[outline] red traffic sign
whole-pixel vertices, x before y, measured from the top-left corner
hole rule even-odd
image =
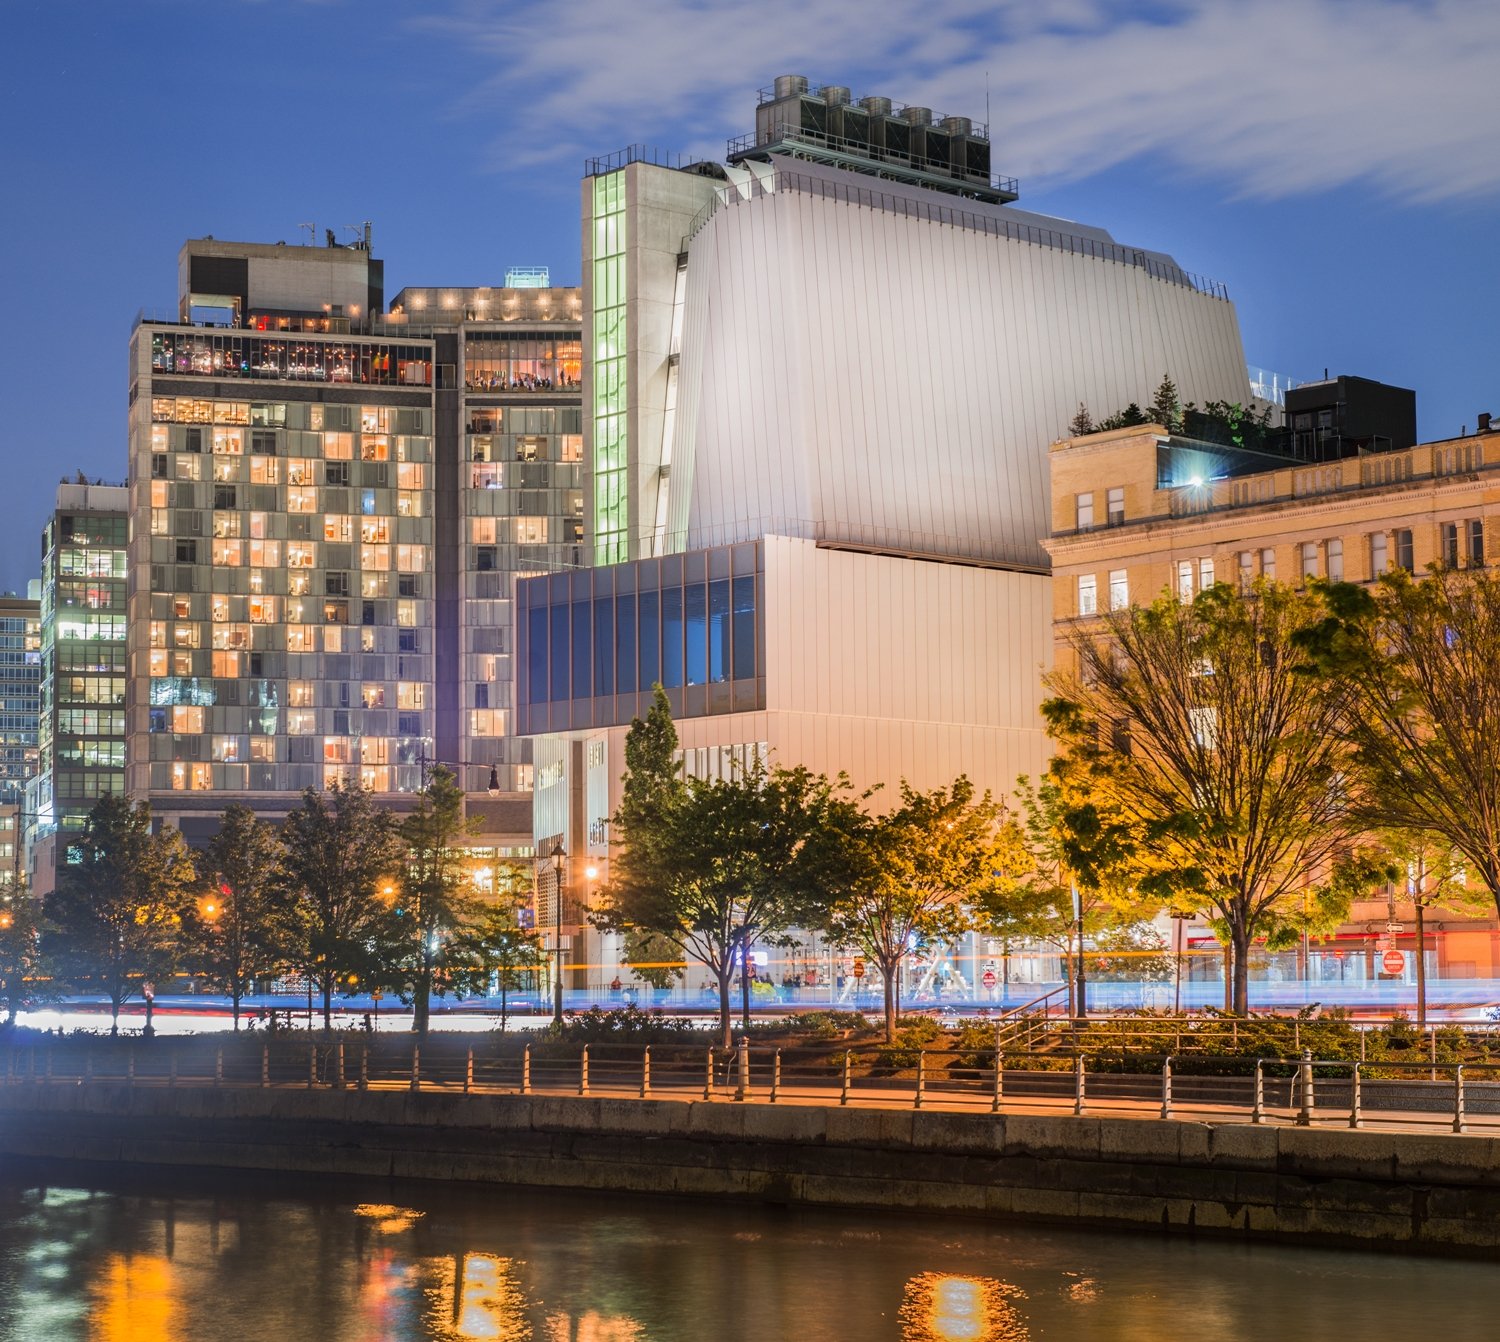
[[[997,981],[995,973],[986,969],[982,976],[982,982],[985,987],[993,987]]]
[[[1384,972],[1389,975],[1399,975],[1403,973],[1405,968],[1405,953],[1392,949],[1386,951],[1382,958],[1382,967]]]
[[[857,979],[864,977],[866,970],[864,959],[856,958],[853,963],[852,970],[853,976]]]

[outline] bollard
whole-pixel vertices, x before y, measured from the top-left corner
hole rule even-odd
[[[532,1089],[531,1080],[531,1047],[529,1043],[524,1046],[522,1062],[521,1094],[530,1094]]]
[[[580,1073],[578,1091],[579,1096],[587,1096],[589,1092],[589,1044],[584,1044],[580,1060]]]
[[[640,1098],[644,1099],[649,1097],[651,1092],[651,1072],[650,1045],[644,1047],[642,1062],[642,1071],[640,1089]]]
[[[714,1070],[714,1050],[711,1046],[707,1049],[704,1089],[703,1096],[704,1100],[711,1100],[713,1092]]]
[[[1362,1063],[1355,1063],[1352,1071],[1351,1108],[1349,1126],[1355,1129],[1361,1128],[1363,1124],[1361,1105],[1361,1081]]]
[[[779,1048],[773,1051],[772,1079],[769,1098],[771,1103],[777,1102],[780,1090],[781,1078],[781,1052]]]
[[[1169,1056],[1164,1059],[1161,1082],[1161,1109],[1160,1116],[1163,1120],[1172,1118],[1172,1081],[1171,1060]]]
[[[131,1086],[135,1085],[135,1047],[133,1044],[129,1046],[127,1053],[127,1084]]]
[[[342,1090],[346,1083],[345,1050],[344,1042],[340,1041],[336,1046],[335,1061],[335,1071],[334,1088]]]
[[[1299,1068],[1300,1098],[1299,1112],[1295,1121],[1297,1126],[1311,1126],[1313,1119],[1314,1102],[1313,1085],[1313,1070],[1310,1049],[1302,1051]]]
[[[409,1088],[412,1092],[420,1091],[420,1046],[414,1042],[413,1047]]]
[[[840,1104],[845,1106],[849,1104],[850,1096],[851,1053],[846,1049],[843,1059]]]
[[[264,1044],[262,1049],[261,1072],[261,1087],[266,1089],[269,1085],[269,1046]]]
[[[216,1049],[215,1060],[214,1083],[216,1087],[221,1085],[223,1080],[223,1048]]]
[[[1360,1044],[1360,1062],[1363,1063],[1366,1059],[1366,1040],[1367,1030],[1361,1029],[1359,1034]]]
[[[750,1089],[750,1065],[748,1045],[748,1041],[742,1040],[738,1048],[737,1067],[737,1081],[735,1097],[736,1101],[743,1102],[748,1098]]]
[[[992,1112],[1000,1112],[1003,1094],[1003,1053],[997,1049],[995,1059],[993,1081]]]
[[[361,1051],[360,1060],[360,1071],[358,1085],[359,1090],[368,1091],[368,1049],[364,1047]]]
[[[916,1084],[914,1102],[914,1109],[920,1109],[923,1103],[925,1088],[925,1055],[919,1050],[917,1063]]]
[[[317,1065],[317,1051],[315,1046],[309,1046],[309,1063],[307,1083],[307,1089],[313,1089],[316,1083]]]
[[[1293,1023],[1294,1039],[1294,1052],[1300,1052],[1301,1048],[1300,1041],[1300,1020],[1294,1019]]]
[[[1263,1063],[1262,1059],[1257,1059],[1255,1067],[1251,1121],[1254,1124],[1261,1124],[1264,1120],[1264,1082]]]
[[[471,1093],[473,1088],[474,1072],[474,1055],[472,1048],[467,1050],[465,1076],[463,1089],[465,1094]]]
[[[1237,1050],[1238,1040],[1237,1019],[1231,1019],[1231,1025],[1232,1045]]]
[[[1085,1111],[1086,1085],[1085,1074],[1085,1065],[1083,1056],[1080,1052],[1075,1061],[1075,1084],[1074,1111],[1075,1116],[1082,1116]]]
[[[1453,1132],[1457,1134],[1465,1133],[1466,1129],[1464,1076],[1464,1065],[1458,1064],[1455,1071],[1455,1083]]]

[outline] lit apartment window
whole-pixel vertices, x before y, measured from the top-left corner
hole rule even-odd
[[[1485,564],[1484,545],[1484,525],[1482,519],[1471,519],[1466,523],[1467,533],[1467,560],[1470,567],[1481,567]]]
[[[1121,610],[1129,606],[1128,575],[1126,570],[1112,570],[1109,575],[1110,589],[1110,610]]]
[[[1250,551],[1243,551],[1238,554],[1238,573],[1239,585],[1242,592],[1246,592],[1251,589],[1254,579],[1254,553]]]
[[[1276,576],[1276,554],[1274,548],[1264,548],[1260,553],[1261,575],[1267,579],[1274,580]]]
[[[1327,576],[1330,582],[1340,582],[1344,581],[1343,544],[1341,539],[1334,538],[1325,541],[1325,548],[1327,567]]]
[[[1096,576],[1092,574],[1078,576],[1078,615],[1083,616],[1090,616],[1097,613],[1097,585]]]
[[[1094,524],[1094,497],[1092,492],[1081,492],[1076,495],[1076,525],[1079,530],[1086,530],[1092,528]]]
[[[1193,563],[1189,560],[1178,561],[1177,570],[1178,599],[1183,605],[1191,602],[1193,594]]]
[[[1395,548],[1395,565],[1410,572],[1414,570],[1413,536],[1411,529],[1396,529],[1393,533]]]
[[[1112,487],[1108,490],[1107,499],[1107,519],[1110,526],[1121,525],[1125,519],[1125,500],[1123,487]]]
[[[1206,590],[1214,585],[1216,580],[1214,559],[1205,556],[1199,560],[1198,566],[1199,586],[1200,590]]]
[[[1371,533],[1369,538],[1371,563],[1370,570],[1372,578],[1378,576],[1386,571],[1389,562],[1388,555],[1388,538],[1385,532]]]
[[[1459,564],[1459,530],[1457,522],[1442,523],[1440,527],[1441,561],[1446,568],[1457,568]]]
[[[1318,577],[1318,546],[1316,542],[1303,542],[1300,548],[1301,560],[1301,574],[1304,579]]]

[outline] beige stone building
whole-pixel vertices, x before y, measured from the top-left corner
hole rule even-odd
[[[1500,431],[1323,462],[1300,463],[1171,435],[1161,425],[1144,425],[1058,441],[1051,447],[1053,598],[1054,663],[1062,670],[1075,664],[1070,644],[1077,622],[1114,608],[1147,603],[1167,592],[1186,601],[1214,581],[1247,584],[1262,575],[1290,583],[1312,576],[1362,583],[1397,565],[1420,574],[1430,565],[1476,566],[1500,562]],[[1405,924],[1392,946],[1406,955],[1402,974],[1384,974],[1381,967],[1390,907],[1384,899],[1355,905],[1352,922],[1313,953],[1312,976],[1347,984],[1412,978],[1414,949],[1410,905],[1397,891],[1397,920]],[[1438,980],[1489,978],[1500,972],[1500,922],[1435,912],[1428,915],[1428,974]]]

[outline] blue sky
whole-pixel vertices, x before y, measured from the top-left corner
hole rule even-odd
[[[62,474],[124,478],[125,348],[134,313],[173,308],[176,249],[189,236],[293,242],[303,221],[339,231],[371,218],[388,285],[499,283],[508,264],[549,264],[555,282],[578,282],[578,183],[583,157],[637,141],[711,157],[753,124],[754,90],[788,72],[984,120],[987,90],[996,170],[1021,178],[1022,206],[1095,223],[1229,285],[1251,361],[1305,380],[1329,368],[1415,387],[1422,437],[1451,435],[1500,404],[1495,305],[1500,292],[1500,97],[1500,6],[1488,0],[926,0],[756,0],[575,0],[566,6],[518,0],[0,0],[7,60],[0,153],[0,449],[7,467],[8,504],[0,531],[0,587],[20,589],[36,569],[40,531]]]

